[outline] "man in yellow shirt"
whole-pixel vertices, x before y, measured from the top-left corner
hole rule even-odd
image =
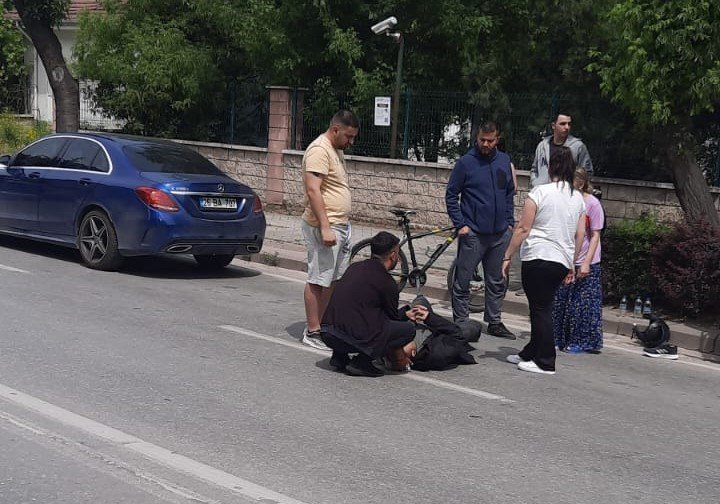
[[[302,162],[305,208],[302,218],[302,229],[308,252],[308,277],[304,292],[304,299],[307,325],[303,335],[303,343],[318,349],[330,351],[320,338],[320,324],[331,295],[334,284],[348,267],[350,251],[350,229],[349,216],[351,208],[351,198],[343,151],[353,145],[358,133],[359,123],[357,116],[349,110],[340,110],[333,116],[328,129],[311,143],[306,150]]]

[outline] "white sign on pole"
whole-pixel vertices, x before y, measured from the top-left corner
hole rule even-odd
[[[390,126],[391,120],[391,97],[375,97],[375,103],[374,126]]]

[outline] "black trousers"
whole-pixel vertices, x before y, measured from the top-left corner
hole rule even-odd
[[[553,332],[552,315],[552,310],[555,293],[569,270],[563,265],[556,262],[541,260],[533,260],[531,261],[523,261],[521,270],[522,278],[522,285],[528,300],[530,314],[531,330],[530,341],[519,354],[520,358],[525,361],[533,360],[540,369],[554,372],[556,355]]]
[[[345,340],[339,338],[329,332],[323,332],[321,338],[329,348],[336,352],[345,354],[352,353],[357,353],[372,357],[382,356],[388,349],[402,347],[414,340],[416,331],[415,323],[408,321],[401,321],[389,320],[388,330],[388,335],[386,347],[382,349],[361,348],[361,345],[356,346]]]

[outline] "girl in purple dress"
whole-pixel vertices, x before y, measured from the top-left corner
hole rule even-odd
[[[567,285],[562,285],[556,293],[553,310],[553,325],[555,344],[558,349],[572,353],[588,352],[595,353],[599,352],[603,345],[602,316],[601,255],[600,233],[604,226],[604,212],[599,200],[593,195],[587,172],[582,168],[578,168],[575,173],[574,186],[582,192],[586,208],[586,235],[575,265],[576,271],[575,281]]]

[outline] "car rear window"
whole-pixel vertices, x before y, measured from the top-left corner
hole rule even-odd
[[[133,165],[141,172],[153,172],[172,173],[217,175],[222,173],[217,167],[204,157],[193,150],[180,145],[162,144],[135,144],[124,146],[123,150]]]

